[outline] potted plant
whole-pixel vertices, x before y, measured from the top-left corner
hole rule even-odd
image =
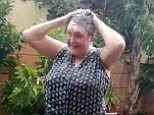
[[[116,94],[110,89],[107,93],[105,97],[107,111],[107,115],[117,115],[117,109],[120,103],[120,102]]]

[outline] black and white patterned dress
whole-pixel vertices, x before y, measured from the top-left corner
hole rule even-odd
[[[75,67],[74,59],[69,50],[68,47],[66,47],[58,53],[58,54],[51,69],[46,77],[46,95],[45,93],[46,106],[45,115],[106,115],[105,105],[104,98],[103,98],[106,91],[109,85],[109,79],[104,70],[102,66],[100,61],[99,50],[97,49],[91,49],[91,50],[84,59],[81,64],[77,67]]]

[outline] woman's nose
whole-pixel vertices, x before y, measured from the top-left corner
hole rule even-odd
[[[69,39],[70,42],[73,43],[75,42],[75,40],[73,36],[72,35]]]

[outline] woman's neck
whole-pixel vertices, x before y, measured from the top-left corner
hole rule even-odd
[[[90,53],[91,48],[88,48],[88,50],[84,52],[80,52],[80,54],[74,55],[73,55],[75,60],[80,60],[84,59],[87,54],[88,56],[89,51]]]

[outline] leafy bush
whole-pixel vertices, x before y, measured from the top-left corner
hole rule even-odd
[[[0,3],[0,55],[1,53],[0,60],[0,69],[2,66],[3,62],[5,62],[6,58],[11,54],[13,53],[15,49],[19,49],[20,48],[21,38],[20,34],[16,31],[14,24],[13,26],[9,21],[8,23],[7,17],[12,9],[13,5],[12,7],[12,3],[13,1],[11,0],[1,0]]]
[[[37,71],[36,69],[29,68],[23,65],[17,67],[15,67],[14,72],[14,73],[10,74],[12,79],[6,82],[2,89],[3,93],[3,104],[2,102],[5,112],[9,115],[33,115],[37,113],[38,114],[43,114],[44,109],[40,111],[40,109],[44,108],[44,80],[43,78],[38,76]]]
[[[113,89],[110,89],[105,96],[105,100],[106,104],[107,112],[117,112],[117,109],[120,103],[120,101],[116,94],[111,90]]]
[[[4,63],[5,67],[7,67],[9,71],[9,80],[4,84],[2,88],[3,100],[3,107],[6,114],[11,115],[40,115],[44,114],[45,105],[44,96],[44,78],[50,69],[52,65],[52,61],[47,57],[40,53],[40,61],[35,63],[38,65],[38,68],[34,69],[27,67],[24,64],[23,66],[19,60],[20,56],[17,55],[15,59],[15,57],[11,57],[6,60],[8,61]],[[50,32],[48,34],[56,39],[60,38],[62,38],[58,40],[64,41],[65,35],[64,31],[60,29],[56,29]]]

